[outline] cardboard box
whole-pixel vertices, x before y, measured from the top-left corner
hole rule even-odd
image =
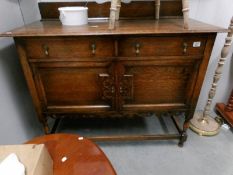
[[[0,146],[0,162],[6,158],[9,154],[14,153],[16,154],[20,162],[25,166],[26,170],[26,175],[53,175],[53,162],[45,146],[46,145],[40,144],[39,145],[33,144],[25,144],[23,145],[4,145]]]

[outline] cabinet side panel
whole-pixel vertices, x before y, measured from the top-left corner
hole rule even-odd
[[[20,41],[19,39],[15,39],[16,47],[19,55],[20,61],[24,74],[29,90],[32,97],[33,102],[37,113],[38,119],[39,117],[40,122],[44,122],[46,120],[43,114],[42,113],[42,106],[39,99],[36,89],[35,83],[34,81],[32,72],[29,64],[28,61],[24,46],[23,45]]]
[[[190,107],[191,109],[189,115],[190,118],[192,118],[194,113],[199,96],[206,72],[209,61],[212,51],[216,36],[216,32],[215,34],[210,34],[207,41],[202,62],[200,63],[200,67],[198,73],[197,79],[194,90],[191,102],[190,101],[191,105]]]

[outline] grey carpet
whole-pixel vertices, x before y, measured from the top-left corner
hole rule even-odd
[[[157,141],[117,142],[99,142],[97,143],[105,153],[111,162],[113,166],[119,175],[188,175],[233,175],[233,134],[231,130],[222,129],[219,135],[212,137],[201,137],[191,131],[188,131],[188,139],[183,148],[177,146],[178,140],[166,141]],[[77,133],[84,136],[92,135],[123,134],[139,134],[158,133],[175,132],[175,128],[172,124],[170,119],[166,116],[164,120],[159,119],[153,116],[152,117],[135,119],[113,119],[109,120],[101,119],[97,120],[93,119],[87,120],[66,120],[61,123],[58,130],[59,132],[72,133]],[[169,127],[165,127],[164,123],[167,123]]]

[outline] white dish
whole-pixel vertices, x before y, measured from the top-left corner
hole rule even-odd
[[[63,25],[75,26],[84,25],[88,23],[88,8],[86,7],[81,7],[76,6],[72,7],[62,7],[58,8],[58,9],[60,13],[60,21],[61,21]]]

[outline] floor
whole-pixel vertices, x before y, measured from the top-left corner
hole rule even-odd
[[[188,133],[188,139],[183,148],[177,146],[177,140],[167,141],[159,141],[111,142],[99,142],[97,143],[102,149],[110,160],[118,175],[188,175],[233,175],[233,134],[232,130],[221,128],[221,132],[217,136],[211,137],[201,137],[189,130]],[[135,134],[137,133],[142,134],[175,132],[175,128],[173,126],[168,116],[163,119],[153,116],[145,118],[129,119],[108,119],[110,120],[102,119],[98,120],[94,119],[86,120],[83,119],[79,120],[66,120],[61,122],[58,129],[59,132],[76,133],[86,136],[95,134],[100,135],[107,134]]]

